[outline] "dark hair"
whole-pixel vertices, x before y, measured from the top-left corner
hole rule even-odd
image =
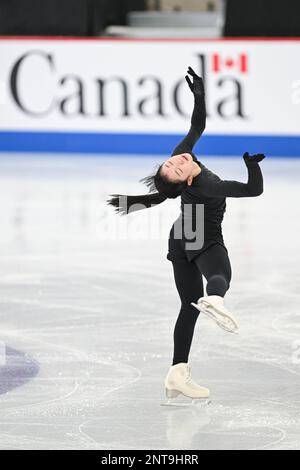
[[[149,189],[150,194],[136,195],[137,196],[113,194],[107,199],[107,203],[115,207],[115,211],[121,215],[123,215],[157,205],[169,198],[174,199],[181,195],[183,191],[187,186],[187,181],[177,183],[171,182],[161,175],[160,172],[162,165],[160,165],[157,171],[153,174],[139,180],[141,182],[145,184]]]

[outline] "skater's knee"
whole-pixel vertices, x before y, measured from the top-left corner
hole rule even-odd
[[[208,284],[213,285],[220,286],[227,291],[229,288],[230,284],[230,280],[223,274],[216,274],[214,275],[213,275],[207,280]]]
[[[222,282],[227,284],[228,282],[225,275],[221,273],[217,274],[215,274],[211,276],[208,278],[208,282]]]

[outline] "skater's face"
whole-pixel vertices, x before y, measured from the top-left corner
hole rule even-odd
[[[165,177],[169,181],[173,183],[177,183],[186,181],[189,186],[192,184],[193,179],[193,175],[195,168],[195,164],[191,155],[187,153],[183,153],[172,157],[165,161],[161,168],[160,172],[161,176]]]

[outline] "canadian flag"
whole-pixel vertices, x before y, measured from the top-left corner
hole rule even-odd
[[[245,54],[241,54],[237,57],[235,58],[229,57],[225,58],[223,57],[219,54],[213,54],[212,57],[212,69],[214,73],[219,73],[224,71],[224,69],[233,69],[237,70],[242,73],[247,73],[248,71],[248,56]]]

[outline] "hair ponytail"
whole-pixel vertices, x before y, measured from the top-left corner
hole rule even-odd
[[[161,176],[160,173],[161,166],[159,166],[158,170],[153,174],[144,178],[139,181],[145,184],[149,189],[150,194],[138,195],[125,195],[113,194],[107,201],[107,203],[115,207],[115,211],[121,215],[124,215],[136,211],[158,205],[169,198],[174,199],[181,195],[182,191],[186,188],[187,184],[186,182],[174,183],[168,181]]]
[[[157,205],[165,201],[168,197],[158,193],[139,195],[119,195],[113,194],[110,199],[107,200],[107,203],[115,207],[115,211],[121,215],[128,214],[145,208],[149,208],[153,206]]]

